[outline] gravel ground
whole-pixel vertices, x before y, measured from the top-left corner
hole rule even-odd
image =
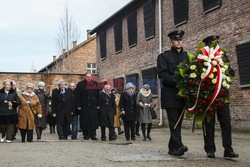
[[[167,147],[169,136],[169,132],[167,128],[156,128],[152,130],[152,141],[142,141],[141,137],[137,138],[137,140],[132,142],[126,142],[124,135],[119,136],[117,140],[112,142],[108,141],[84,141],[81,134],[78,135],[78,140],[74,141],[70,140],[64,141],[59,141],[56,134],[51,134],[47,131],[44,132],[42,142],[25,143],[21,143],[19,133],[17,136],[17,140],[11,143],[0,143],[0,167],[44,167],[60,167],[101,166],[107,166],[111,167],[124,166],[128,167],[133,166],[139,167],[150,166],[156,167],[167,166],[173,167],[182,166],[205,166],[214,167],[212,166],[224,167],[239,166],[246,167],[250,166],[249,149],[250,151],[250,134],[246,133],[233,133],[233,143],[235,151],[241,156],[237,160],[225,159],[223,157],[223,148],[221,142],[220,132],[216,132],[216,140],[217,150],[215,159],[208,159],[203,149],[203,138],[202,133],[199,129],[192,133],[190,129],[183,129],[183,143],[188,146],[189,150],[183,157],[174,157],[167,154]],[[98,129],[98,136],[100,139],[100,132]]]

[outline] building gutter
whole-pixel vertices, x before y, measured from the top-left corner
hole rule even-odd
[[[158,0],[159,5],[158,3],[159,10],[158,8],[159,21],[159,25],[158,23],[159,27],[159,54],[163,53],[162,52],[162,0]],[[161,107],[161,92],[160,94],[161,89],[161,85],[159,82],[158,88],[158,92],[159,96],[158,96],[160,107],[159,105],[160,111],[160,123],[157,125],[162,126],[163,124],[163,109]]]

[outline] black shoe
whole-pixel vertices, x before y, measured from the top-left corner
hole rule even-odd
[[[207,153],[207,157],[211,158],[215,158],[215,154],[214,151],[208,151]]]
[[[176,156],[180,156],[184,155],[184,153],[188,151],[188,148],[185,146],[180,147],[177,151],[174,152],[175,157]]]
[[[120,131],[119,133],[118,131],[118,135],[120,135],[124,133],[124,131]]]
[[[91,138],[87,136],[82,137],[85,139],[83,140],[89,140]]]
[[[118,138],[112,137],[110,137],[109,140],[112,141],[117,139]]]
[[[146,137],[151,141],[153,139],[149,136]]]
[[[92,138],[90,139],[95,141],[99,139],[96,137],[90,137]]]
[[[230,152],[224,151],[224,157],[229,158],[237,158],[240,156],[238,154],[232,151],[233,152]]]
[[[131,138],[131,140],[135,141],[136,139],[135,138]]]
[[[138,136],[140,136],[139,132],[136,132],[136,136],[140,137]]]
[[[101,141],[106,141],[106,137],[101,137]]]
[[[168,153],[170,155],[174,155],[174,152],[169,150]]]

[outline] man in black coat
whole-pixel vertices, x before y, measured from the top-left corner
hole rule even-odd
[[[217,117],[220,124],[222,135],[222,141],[224,149],[224,157],[236,158],[240,156],[239,155],[233,151],[232,144],[231,124],[231,118],[230,113],[229,104],[225,104],[227,105],[220,111],[216,112],[217,113]],[[204,121],[204,124],[206,133],[203,133],[205,146],[204,147],[208,157],[210,158],[214,158],[216,149],[214,140],[215,122],[215,117],[208,122],[206,118]],[[219,40],[219,36],[210,36],[202,40],[203,41],[207,47],[211,45],[213,41],[217,40],[218,41]],[[233,69],[229,66],[229,73],[233,76],[235,76],[235,73]],[[222,58],[224,62],[229,62],[228,58],[225,54]]]
[[[58,135],[60,140],[67,139],[68,137],[69,132],[69,128],[68,128],[71,123],[72,119],[71,117],[71,113],[74,112],[73,101],[72,91],[69,89],[65,87],[65,83],[64,80],[60,79],[57,83],[58,84],[58,88],[54,89],[52,92],[52,113],[56,115],[57,131]]]
[[[91,137],[92,140],[98,140],[96,137],[96,129],[98,129],[98,118],[97,109],[99,109],[98,101],[99,93],[98,83],[94,81],[94,79],[91,74],[87,72],[86,75],[86,79],[78,83],[75,92],[75,100],[77,109],[80,111],[80,126],[83,131],[84,139],[88,141]]]
[[[162,109],[166,109],[169,123],[170,131],[171,135],[168,147],[169,147],[169,154],[176,156],[182,156],[189,149],[183,145],[181,137],[181,127],[183,116],[175,129],[174,128],[178,120],[181,116],[184,106],[184,99],[178,96],[178,90],[176,86],[175,72],[179,63],[187,59],[187,53],[183,50],[182,46],[182,42],[184,31],[174,31],[170,33],[169,32],[168,36],[172,45],[170,50],[166,51],[158,56],[157,65],[158,75],[161,81],[162,88],[161,89],[161,105]]]

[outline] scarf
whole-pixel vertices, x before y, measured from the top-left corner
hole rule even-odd
[[[140,93],[143,95],[141,96],[148,97],[151,93],[151,89],[147,90],[142,88],[140,91]]]

